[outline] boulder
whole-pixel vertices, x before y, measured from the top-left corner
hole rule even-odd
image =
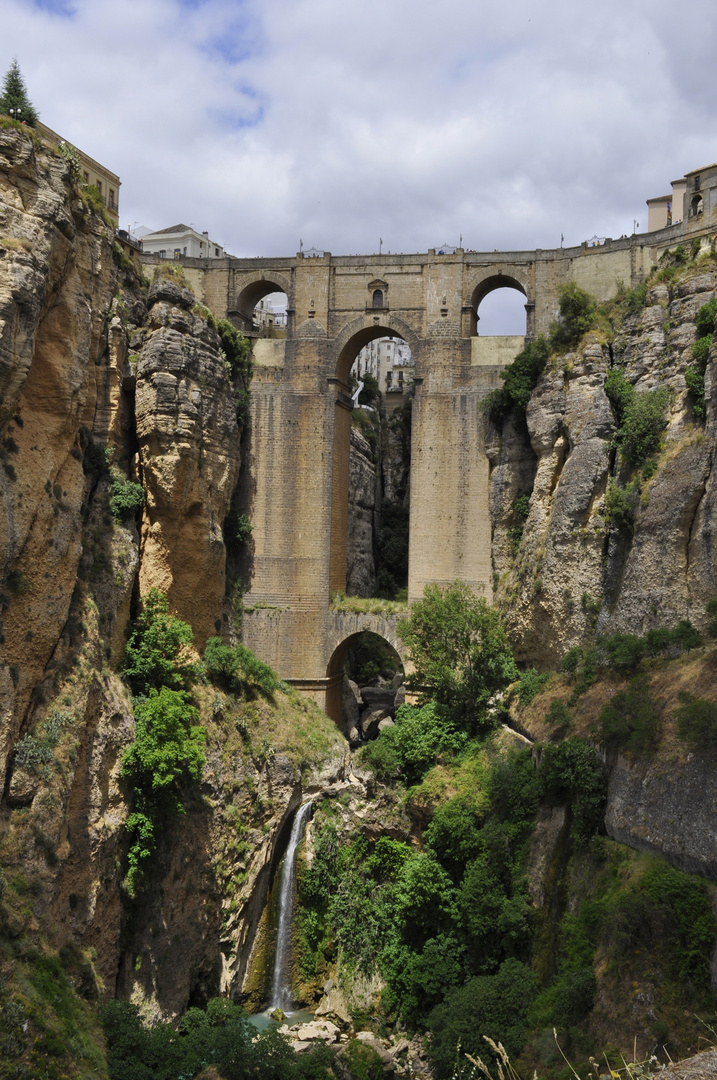
[[[368,686],[361,688],[361,695],[366,705],[375,708],[392,709],[396,691],[391,687],[384,687]]]
[[[372,739],[377,736],[380,722],[390,716],[388,710],[381,708],[370,709],[362,716],[361,723],[361,731],[364,739]]]
[[[380,732],[390,727],[395,726],[394,720],[389,717],[386,717],[379,722],[378,727],[378,731]]]

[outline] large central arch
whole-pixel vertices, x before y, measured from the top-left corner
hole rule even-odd
[[[332,595],[345,590],[347,570],[348,500],[350,457],[351,400],[348,394],[348,381],[352,365],[361,349],[372,340],[381,337],[401,338],[407,342],[417,363],[418,338],[414,331],[402,320],[384,312],[379,315],[368,314],[353,321],[337,336],[330,358],[334,365],[336,392],[334,415],[333,463],[331,517],[330,570],[330,590]]]

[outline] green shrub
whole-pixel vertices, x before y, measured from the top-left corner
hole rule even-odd
[[[279,679],[269,666],[260,661],[249,649],[242,645],[226,646],[219,637],[213,637],[208,639],[204,655],[204,669],[210,681],[231,693],[251,696],[257,690],[269,696],[273,695],[279,686]]]
[[[181,790],[189,783],[200,780],[206,759],[202,749],[205,738],[204,728],[198,724],[199,714],[190,703],[188,694],[162,686],[159,691],[150,688],[149,697],[137,701],[135,705],[135,739],[122,756],[122,775],[130,781],[134,790],[134,807],[126,822],[126,828],[132,838],[128,854],[128,869],[124,887],[133,898],[143,877],[145,861],[156,847],[158,827],[163,817],[183,812],[184,806]]]
[[[607,637],[600,638],[598,644],[604,651],[608,666],[619,669],[628,669],[636,667],[642,659],[645,653],[645,641],[636,635],[630,634],[617,633]]]
[[[484,1035],[502,1043],[510,1057],[514,1059],[521,1053],[527,1033],[527,1013],[536,992],[536,980],[533,972],[515,959],[507,959],[495,975],[474,977],[463,986],[449,992],[444,1003],[436,1007],[429,1016],[428,1023],[431,1035],[430,1056],[440,1080],[447,1080],[452,1076],[458,1045],[462,1052],[481,1057],[485,1055]]]
[[[421,707],[403,705],[397,710],[395,724],[381,732],[377,738],[362,749],[362,761],[373,770],[378,779],[387,782],[400,778],[408,784],[418,783],[433,764],[439,753],[456,753],[466,745],[467,734],[458,730],[449,711],[430,701]]]
[[[597,311],[596,303],[590,295],[572,281],[561,286],[559,293],[559,321],[550,328],[550,345],[555,348],[566,348],[576,346],[584,334],[594,328]]]
[[[478,599],[465,582],[457,581],[444,587],[437,584],[426,585],[422,600],[412,604],[408,618],[398,620],[397,635],[407,646],[415,671],[408,681],[418,689],[424,702],[429,697],[453,711],[457,720],[464,722],[471,731],[490,728],[496,721],[490,713],[489,705],[494,695],[519,676],[499,614],[482,597]]]
[[[572,814],[572,831],[577,840],[586,840],[602,829],[607,795],[607,775],[599,754],[587,741],[573,736],[558,744],[545,746],[542,751],[538,776],[541,796],[553,805],[570,803]]]
[[[620,488],[612,477],[605,492],[605,521],[608,527],[615,528],[626,536],[632,536],[634,529],[634,520],[637,497],[635,490],[630,484],[627,489]]]
[[[145,504],[145,493],[141,485],[135,483],[125,478],[115,471],[110,490],[110,508],[114,517],[125,522],[133,520]]]
[[[610,925],[604,929],[614,938],[616,948],[624,956],[639,948],[650,949],[659,941],[660,957],[670,979],[676,983],[680,998],[696,989],[709,993],[710,981],[710,959],[717,930],[706,883],[700,879],[674,869],[660,862],[637,880],[633,887],[619,898],[610,913]]]
[[[626,689],[615,694],[602,710],[598,722],[598,731],[602,742],[611,749],[624,750],[634,754],[643,754],[653,751],[659,742],[662,728],[662,721],[657,709],[649,694],[649,680],[644,676],[639,676],[630,682]]]
[[[146,693],[153,688],[167,687],[177,689],[185,688],[196,674],[194,665],[187,655],[188,647],[193,643],[193,633],[190,625],[170,614],[168,598],[156,588],[152,588],[143,599],[143,608],[136,620],[125,650],[123,673],[134,693]]]
[[[501,372],[501,378],[504,383],[503,387],[493,391],[484,398],[481,407],[495,423],[500,423],[505,415],[514,407],[519,414],[524,415],[532,392],[535,388],[550,354],[550,343],[544,335],[539,335],[534,341],[530,342],[522,352],[517,355],[514,361]]]
[[[356,1039],[350,1041],[342,1051],[340,1056],[342,1064],[348,1072],[348,1080],[383,1080],[383,1063],[376,1050]]]
[[[692,353],[695,363],[686,368],[685,377],[687,388],[692,398],[693,413],[699,418],[704,419],[706,415],[706,408],[704,384],[705,374],[713,338],[713,334],[709,332],[700,338],[692,347]]]
[[[525,706],[529,704],[545,686],[550,678],[550,673],[540,673],[534,668],[530,668],[521,673],[517,687],[516,694],[520,705]]]
[[[681,692],[679,698],[681,703],[675,713],[678,735],[692,750],[705,755],[713,754],[717,746],[717,703],[698,698],[688,693]]]
[[[619,368],[612,367],[609,371],[604,382],[604,390],[614,410],[617,424],[620,428],[627,410],[633,403],[636,392],[634,387]]]
[[[663,387],[655,390],[636,393],[634,400],[626,409],[620,433],[621,449],[626,462],[633,467],[639,467],[650,457],[657,453],[660,448],[662,435],[667,424],[666,411],[670,396],[669,390]]]
[[[516,497],[513,507],[513,515],[514,525],[508,529],[508,533],[512,540],[514,552],[517,552],[523,535],[524,525],[529,513],[530,494],[524,493]]]
[[[706,611],[711,620],[707,627],[707,632],[709,637],[713,638],[717,638],[717,598],[714,598],[706,604]]]
[[[702,338],[713,333],[715,328],[715,320],[717,317],[717,298],[716,298],[703,305],[698,311],[695,320],[698,338]]]
[[[550,725],[555,727],[561,731],[566,732],[572,728],[573,724],[573,716],[566,702],[559,699],[555,699],[551,703],[545,715],[545,722]]]

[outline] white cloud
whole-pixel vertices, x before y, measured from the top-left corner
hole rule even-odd
[[[645,199],[668,191],[670,180],[715,158],[713,121],[717,92],[711,76],[717,21],[711,0],[694,0],[688,19],[666,0],[578,4],[573,0],[517,0],[506,6],[479,0],[342,0],[66,0],[74,13],[63,16],[27,0],[4,0],[0,68],[17,55],[32,98],[44,121],[121,174],[121,220],[162,227],[181,221],[193,222],[237,254],[292,254],[301,240],[340,253],[374,252],[381,235],[385,249],[415,251],[446,242],[481,249],[546,247],[601,236],[631,231],[634,218],[646,223]]]

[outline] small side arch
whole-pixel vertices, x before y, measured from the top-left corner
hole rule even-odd
[[[333,631],[329,638],[327,669],[326,713],[338,724],[342,721],[342,697],[344,665],[350,648],[364,633],[368,632],[378,636],[391,647],[406,674],[410,672],[411,668],[405,647],[396,634],[396,616],[369,616],[350,613],[335,613]]]
[[[528,282],[524,280],[522,275],[513,271],[507,272],[497,272],[493,268],[478,279],[474,279],[471,295],[463,309],[469,311],[469,333],[471,337],[478,333],[479,315],[479,307],[488,295],[498,290],[507,289],[514,290],[526,299],[526,333],[531,335],[532,329],[530,315],[534,307]]]
[[[237,318],[241,329],[245,332],[250,332],[252,328],[253,313],[256,306],[264,297],[273,293],[286,293],[291,308],[291,280],[283,274],[271,272],[258,274],[254,277],[245,278],[238,283],[234,304],[228,314]]]

